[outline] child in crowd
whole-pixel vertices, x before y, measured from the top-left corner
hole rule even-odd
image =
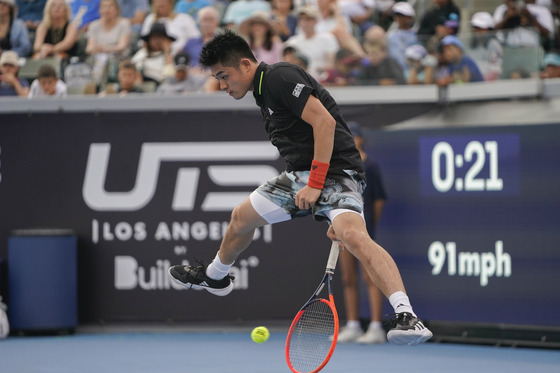
[[[13,51],[3,51],[0,57],[0,96],[27,96],[29,92],[29,85],[27,80],[18,77],[19,67],[19,57],[17,53]]]
[[[63,81],[59,79],[55,70],[51,65],[42,65],[38,70],[36,78],[31,85],[28,97],[30,98],[37,97],[67,97],[67,86]]]
[[[541,73],[541,78],[544,79],[556,78],[560,78],[560,54],[557,52],[551,52],[546,54],[543,61],[543,69]]]
[[[190,92],[202,91],[207,80],[206,76],[198,74],[190,74],[189,72],[190,56],[185,52],[179,52],[174,56],[175,68],[175,74],[167,79],[158,87],[157,92],[159,94],[169,95],[174,94],[182,94]]]
[[[408,47],[405,52],[408,68],[405,76],[408,84],[412,85],[419,84],[431,84],[435,83],[434,76],[435,69],[438,64],[438,60],[435,56],[428,54],[426,48],[420,44],[416,44]]]
[[[475,62],[472,58],[464,54],[464,47],[461,41],[454,35],[448,35],[441,41],[442,53],[442,59],[444,64],[440,71],[441,75],[437,78],[437,84],[441,86],[446,86],[453,83],[458,83],[479,82],[484,80],[483,76]]]
[[[306,71],[308,70],[309,62],[308,58],[299,52],[295,47],[291,46],[286,46],[283,50],[282,54],[282,58],[283,62],[287,62],[295,65],[301,68]]]
[[[141,77],[136,68],[135,64],[129,60],[125,60],[119,63],[117,76],[119,84],[112,84],[108,85],[104,91],[100,93],[100,96],[104,96],[108,94],[118,94],[122,96],[126,95],[130,93],[143,93],[143,90],[136,85],[138,81],[141,81]]]
[[[328,70],[321,81],[321,84],[328,86],[344,86],[353,85],[359,68],[361,64],[362,58],[353,54],[353,52],[347,49],[341,49],[336,53],[335,66],[333,69]]]

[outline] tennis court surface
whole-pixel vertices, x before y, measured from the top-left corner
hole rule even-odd
[[[270,326],[271,338],[263,344],[256,344],[250,340],[250,331],[256,324],[249,327],[205,326],[196,327],[167,326],[161,327],[80,327],[75,334],[63,336],[10,337],[0,342],[0,373],[40,373],[44,372],[69,373],[227,373],[290,373],[284,358],[284,344],[288,326]],[[489,372],[526,372],[537,373],[560,372],[560,350],[501,347],[460,344],[426,343],[417,347],[386,345],[338,344],[331,361],[321,372],[359,373],[366,372],[432,372],[458,373]]]

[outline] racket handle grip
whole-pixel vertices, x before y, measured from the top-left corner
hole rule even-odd
[[[334,270],[336,267],[337,262],[340,250],[338,241],[332,241],[332,243],[328,260],[327,265],[327,271],[334,274]]]

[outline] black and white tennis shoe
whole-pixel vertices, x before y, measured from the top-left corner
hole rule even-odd
[[[198,289],[202,288],[215,295],[220,296],[228,295],[233,289],[233,284],[234,276],[228,274],[223,279],[217,280],[209,278],[206,274],[207,265],[203,262],[199,261],[199,265],[195,266],[176,265],[169,268],[168,272],[174,281],[189,288]]]
[[[415,346],[428,340],[433,336],[432,332],[427,328],[424,325],[421,320],[412,314],[407,312],[403,312],[396,314],[392,314],[393,318],[388,322],[391,328],[387,334],[388,341],[394,344],[399,345],[407,344],[411,346]]]

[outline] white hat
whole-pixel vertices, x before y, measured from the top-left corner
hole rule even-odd
[[[471,25],[478,28],[485,29],[493,29],[494,27],[494,22],[493,18],[491,14],[487,12],[477,12],[472,16],[471,21]]]
[[[251,16],[243,21],[239,26],[238,30],[240,34],[245,35],[249,35],[250,29],[253,24],[258,23],[266,25],[268,29],[272,29],[271,18],[269,13],[264,11],[256,11],[251,14]]]
[[[412,60],[419,61],[423,59],[428,54],[426,48],[419,44],[415,44],[410,46],[406,48],[405,53],[405,57]]]
[[[18,54],[14,51],[3,51],[0,57],[0,66],[5,64],[9,64],[15,66],[19,66],[19,58]]]
[[[0,3],[4,3],[12,7],[15,7],[16,5],[15,0],[0,0]]]
[[[413,6],[406,2],[398,2],[393,5],[392,10],[394,14],[398,14],[411,17],[415,17],[415,12]]]
[[[297,11],[297,14],[300,15],[304,14],[310,18],[318,19],[319,17],[319,12],[317,8],[313,6],[309,5],[308,5],[300,7]]]

